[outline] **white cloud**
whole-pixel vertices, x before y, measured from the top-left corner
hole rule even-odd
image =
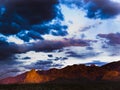
[[[120,3],[120,0],[112,0],[112,1]]]
[[[25,42],[14,35],[10,35],[12,36],[8,36],[7,39],[8,42],[13,42],[17,44],[23,44]]]

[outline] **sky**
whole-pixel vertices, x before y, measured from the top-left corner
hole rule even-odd
[[[118,61],[120,57],[120,24],[119,26],[120,20],[120,0],[4,0],[0,0],[0,78],[4,78],[10,76],[14,76],[30,70],[34,68],[38,70],[47,70],[51,68],[62,68],[69,65],[78,64],[84,64],[88,65],[93,64],[100,66],[113,61]]]

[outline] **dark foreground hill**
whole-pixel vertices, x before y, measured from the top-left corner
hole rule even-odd
[[[74,81],[68,80],[64,80],[62,81],[63,80],[59,81],[62,83],[51,82],[49,83],[35,84],[15,84],[9,85],[11,84],[7,85],[0,85],[0,90],[120,90],[120,82],[118,81],[108,81],[110,82],[106,81],[86,81],[82,80],[84,81],[79,80],[81,81],[77,80],[78,81],[72,80]]]
[[[109,63],[100,67],[98,66],[93,65],[89,66],[84,65],[84,64],[68,66],[64,68],[60,69],[52,69],[45,71],[35,71],[34,69],[28,72],[22,74],[15,77],[10,77],[0,80],[0,84],[22,84],[35,83],[39,83],[39,84],[43,83],[47,83],[49,82],[54,83],[58,83],[58,82],[62,84],[63,83],[68,83],[72,81],[79,83],[87,80],[88,83],[88,81],[91,82],[103,81],[107,81],[111,82],[109,81],[119,82],[120,80],[120,61],[116,62]]]

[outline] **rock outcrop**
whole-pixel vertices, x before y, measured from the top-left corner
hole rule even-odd
[[[24,79],[24,83],[41,83],[49,81],[49,77],[45,76],[47,75],[42,75],[38,74],[38,72],[34,69],[30,70],[32,71],[27,72],[26,78]]]
[[[24,81],[24,83],[40,83],[42,81],[42,77],[34,70],[36,69],[32,69],[32,70],[28,72]]]

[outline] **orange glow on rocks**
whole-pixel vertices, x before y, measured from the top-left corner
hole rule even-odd
[[[35,71],[37,70],[33,69],[32,70],[28,72],[25,79],[24,78],[24,83],[40,83],[48,81],[47,77],[42,75],[40,75]]]
[[[103,80],[113,80],[118,79],[119,76],[120,78],[120,73],[117,71],[109,71],[106,73],[105,74],[103,77]]]

